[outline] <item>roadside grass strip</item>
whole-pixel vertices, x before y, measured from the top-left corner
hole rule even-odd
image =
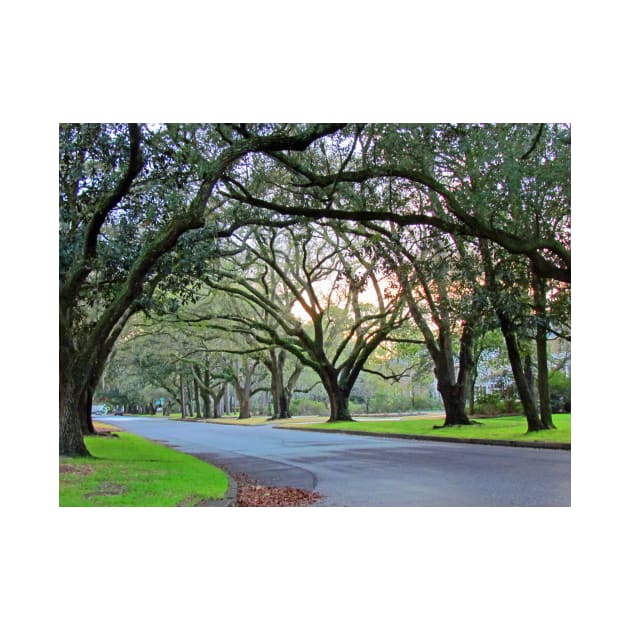
[[[344,422],[324,423],[300,425],[301,429],[313,429],[331,431],[349,431],[374,434],[410,435],[434,438],[457,438],[465,440],[471,439],[570,444],[571,414],[554,414],[552,419],[557,429],[526,433],[527,425],[524,416],[489,418],[475,420],[480,424],[439,428],[433,428],[442,424],[444,419],[428,418],[420,418],[392,421]]]
[[[282,419],[272,419],[267,416],[254,416],[244,419],[240,419],[234,416],[224,416],[219,418],[186,418],[184,422],[191,422],[215,424],[222,424],[234,426],[253,426],[294,424],[298,422],[325,422],[326,418],[322,416],[300,416]],[[171,415],[168,419],[181,421],[181,416]]]
[[[84,439],[92,457],[83,458],[59,458],[59,503],[60,507],[101,506],[135,506],[149,507],[192,506],[203,500],[223,498],[228,488],[228,479],[223,471],[196,458],[125,432],[105,436],[89,436]]]

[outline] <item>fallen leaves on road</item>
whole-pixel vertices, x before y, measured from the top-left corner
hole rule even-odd
[[[316,492],[296,488],[286,487],[273,487],[260,485],[245,475],[239,474],[234,476],[238,484],[238,488],[236,502],[236,507],[291,507],[311,505],[324,496]]]

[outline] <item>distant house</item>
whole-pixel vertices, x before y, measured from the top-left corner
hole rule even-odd
[[[567,378],[571,378],[571,343],[565,339],[555,338],[549,341],[549,350],[550,368],[554,370],[562,370]]]

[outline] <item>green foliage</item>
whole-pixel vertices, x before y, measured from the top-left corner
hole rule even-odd
[[[369,409],[370,413],[378,413],[405,412],[410,411],[412,407],[412,403],[410,398],[401,396],[395,387],[387,386],[375,392],[374,396],[370,398],[369,405]]]
[[[291,415],[294,416],[312,415],[321,416],[326,416],[329,412],[328,406],[324,402],[312,400],[307,398],[292,400],[291,407]]]
[[[500,416],[504,414],[517,414],[522,413],[522,407],[521,402],[512,398],[504,398],[500,393],[493,393],[489,394],[485,394],[477,398],[475,402],[475,411],[477,415],[486,416]]]
[[[571,392],[571,379],[565,375],[563,371],[555,371],[550,373],[549,378],[550,391],[552,396],[555,395],[564,397],[570,400]]]
[[[570,410],[571,398],[571,379],[565,375],[563,371],[552,371],[549,376],[549,385],[552,408],[555,411],[566,411]]]
[[[351,416],[357,416],[365,413],[365,408],[362,404],[351,401],[349,401],[348,406],[349,411]]]

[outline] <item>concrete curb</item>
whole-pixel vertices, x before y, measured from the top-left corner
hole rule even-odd
[[[554,442],[545,442],[501,440],[470,438],[461,438],[418,435],[386,433],[371,433],[362,431],[342,430],[332,430],[312,428],[281,426],[275,426],[274,429],[320,432],[325,433],[335,433],[361,436],[406,439],[426,441],[464,443],[502,446],[544,449],[567,450],[571,450],[571,445],[566,443]]]

